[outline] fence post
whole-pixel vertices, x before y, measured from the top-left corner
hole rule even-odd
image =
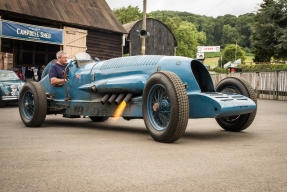
[[[260,78],[259,72],[257,72],[256,71],[255,76],[257,79],[256,80],[256,84],[255,88],[257,96],[258,99],[260,96],[260,92],[259,88]]]
[[[279,71],[276,71],[276,100],[279,100]]]

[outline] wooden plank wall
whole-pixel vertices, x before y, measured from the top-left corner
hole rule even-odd
[[[80,52],[86,52],[87,48],[86,44],[87,30],[84,30],[70,27],[64,26],[64,39],[63,50],[68,53],[68,54],[70,58],[74,58],[75,54],[79,53]]]
[[[94,59],[94,57],[98,57],[99,59],[104,60],[117,57],[121,57],[122,55],[122,34],[116,33],[111,33],[99,31],[90,30],[88,31],[87,42],[87,53],[89,53]]]
[[[211,74],[215,87],[221,79],[228,77],[241,77],[243,78],[251,84],[252,88],[256,90],[258,98],[265,99],[280,100],[287,101],[287,71],[278,71],[274,72],[263,72],[245,73],[241,73],[219,74]]]

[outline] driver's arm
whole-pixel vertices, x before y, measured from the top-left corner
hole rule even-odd
[[[56,70],[55,65],[52,65],[49,71],[49,76],[51,85],[54,86],[61,86],[67,82],[67,79],[63,78],[58,78],[57,72],[57,68]]]
[[[67,79],[61,79],[54,77],[53,77],[50,79],[51,85],[55,86],[56,85],[62,85],[67,82]]]

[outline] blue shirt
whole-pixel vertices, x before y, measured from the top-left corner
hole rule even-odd
[[[66,66],[61,65],[57,63],[56,64],[52,64],[49,71],[49,78],[52,79],[50,78],[55,78],[64,79],[63,74],[66,67]],[[68,74],[68,71],[67,72]]]

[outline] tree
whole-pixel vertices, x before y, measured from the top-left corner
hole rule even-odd
[[[232,62],[238,59],[241,59],[241,61],[243,64],[246,58],[245,55],[245,53],[241,47],[235,44],[228,44],[224,49],[222,55],[222,63],[224,64],[230,61],[232,61]],[[219,63],[221,62],[220,60]]]
[[[259,11],[255,17],[255,22],[253,34],[253,42],[255,49],[255,61],[264,62],[269,62],[273,56],[276,59],[287,59],[287,35],[286,37],[287,31],[287,0],[264,0]]]
[[[240,37],[240,36],[236,28],[231,26],[228,24],[229,25],[224,25],[223,28],[222,34],[221,45],[231,44],[239,41]]]
[[[162,15],[164,16],[158,19],[165,24],[171,31],[173,33],[175,33],[176,29],[178,29],[182,21],[179,16],[171,17],[166,16]]]
[[[113,11],[118,20],[123,24],[129,23],[130,22],[139,20],[143,18],[143,14],[138,7],[138,6],[135,7],[129,6],[127,8],[125,7],[118,9],[116,9]]]
[[[254,24],[254,22],[255,14],[251,13],[247,13],[247,14],[242,15],[238,17],[236,24],[236,26],[235,26],[237,30],[240,35],[240,38],[238,44],[243,47],[251,48],[252,44],[251,43],[252,27]]]
[[[186,12],[170,11],[155,11],[151,13],[153,18],[160,20],[173,30],[174,28],[178,28],[178,21],[176,25],[174,18],[177,18],[177,20],[186,21],[195,25],[198,31],[206,33],[206,45],[219,45],[224,48],[226,44],[235,43],[235,39],[241,47],[250,49],[252,45],[251,42],[251,28],[254,22],[255,15],[252,13],[245,14],[238,17],[228,14],[229,15],[220,16],[216,18],[198,15]],[[236,36],[236,38],[233,37]]]
[[[206,42],[206,36],[204,32],[198,32],[195,26],[195,25],[192,24],[188,22],[184,21],[184,23],[183,21],[175,32],[175,35],[178,45],[176,52],[177,55],[182,56],[191,57],[195,57],[195,55],[197,51],[197,46]]]

